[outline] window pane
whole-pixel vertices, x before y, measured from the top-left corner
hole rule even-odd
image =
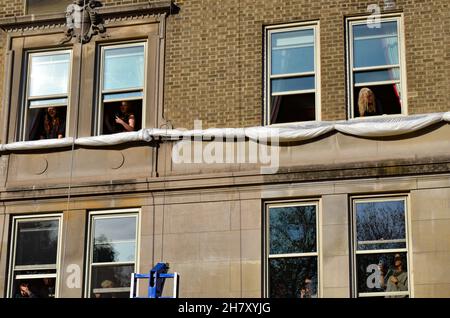
[[[405,253],[387,253],[385,254],[377,254],[357,255],[357,273],[358,293],[397,292],[408,291],[407,254]],[[388,296],[391,297],[406,297],[404,296]]]
[[[317,298],[317,257],[305,257],[303,258],[291,258],[269,259],[269,297],[274,298]]]
[[[50,220],[48,221],[21,221],[17,222],[17,238],[15,260],[15,265],[33,265],[56,264],[57,256],[58,231],[59,225],[59,220]]]
[[[129,291],[117,289],[119,288],[130,287],[131,273],[135,272],[134,271],[134,265],[116,265],[114,266],[93,266],[92,268],[91,297],[96,298],[123,298],[121,297],[129,298]]]
[[[381,22],[381,28],[369,28],[367,24],[355,25],[353,26],[354,62],[354,67],[364,67],[386,65],[399,64],[397,26],[397,22],[393,21],[393,22]]]
[[[289,78],[285,79],[275,79],[271,81],[272,87],[272,93],[279,93],[293,91],[309,90],[315,88],[315,76],[310,76],[308,77]]]
[[[70,68],[70,53],[54,53],[50,55],[46,54],[47,55],[30,54],[30,69],[29,96],[35,97],[48,95],[63,94],[68,94],[68,88]]]
[[[65,137],[66,125],[67,107],[59,107],[32,108],[28,110],[27,119],[27,140],[51,139],[55,139],[59,136]]]
[[[361,105],[361,109],[365,112],[364,116],[369,116],[387,114],[401,114],[402,110],[401,103],[401,88],[399,84],[390,84],[386,85],[366,86],[374,93],[375,106],[375,111],[368,109],[370,108],[365,98],[360,92],[364,87],[354,87],[354,106],[355,104],[354,113],[357,118],[358,117],[362,116],[359,109]]]
[[[118,217],[116,218],[108,218],[96,219],[94,222],[94,237],[93,260],[94,263],[104,262],[135,261],[136,233],[136,217]]]
[[[314,71],[314,32],[313,28],[308,30],[302,30],[277,33],[272,34],[271,40],[272,46],[272,55],[271,59],[272,67],[272,74],[284,74],[306,72],[310,72]]]
[[[385,201],[358,203],[356,205],[357,248],[359,250],[387,249],[400,248],[406,248],[405,219],[405,203],[402,199],[398,201]]]
[[[134,99],[138,99],[143,97],[143,92],[141,91],[137,92],[124,93],[110,94],[105,94],[104,97],[104,101],[114,100],[123,99],[129,99],[133,98]]]
[[[62,98],[60,99],[52,99],[40,100],[36,100],[30,101],[30,108],[47,107],[56,106],[54,105],[59,105],[64,104],[62,105],[67,105],[68,99],[66,98]]]
[[[36,270],[34,271],[16,271],[14,275],[14,279],[12,289],[12,293],[11,297],[18,298],[55,298],[55,290],[56,277],[50,277],[42,278],[44,277],[25,278],[17,275],[37,275],[54,274],[51,276],[56,276],[56,270]]]
[[[396,68],[388,70],[369,71],[359,72],[355,72],[355,83],[357,84],[361,83],[378,82],[384,81],[399,80],[400,78],[400,70],[399,68]]]
[[[106,48],[104,51],[104,90],[112,90],[144,87],[144,45],[140,46],[116,48]]]
[[[26,0],[26,10],[27,14],[41,14],[56,13],[60,13],[64,12],[69,4],[73,3],[73,0]]]
[[[295,122],[307,121],[311,121],[315,120],[315,93],[309,93],[307,94],[298,94],[288,95],[272,96],[271,101],[271,124]]]
[[[269,208],[270,234],[270,254],[306,253],[316,251],[316,205],[312,205],[308,206],[290,206]]]

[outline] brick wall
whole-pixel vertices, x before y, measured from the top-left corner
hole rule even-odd
[[[176,127],[192,128],[194,119],[202,119],[205,127],[233,127],[259,125],[262,120],[262,76],[263,62],[262,57],[263,25],[271,24],[320,19],[321,27],[322,120],[346,119],[344,16],[365,13],[369,4],[377,3],[383,8],[384,1],[338,0],[311,1],[305,0],[184,0],[178,2],[181,9],[179,14],[171,16],[168,21],[166,51],[165,116]],[[450,89],[450,10],[448,0],[423,1],[419,0],[396,0],[396,7],[404,12],[409,113],[412,114],[450,110],[450,103],[445,93]],[[0,18],[23,13],[22,1],[0,1]],[[149,2],[136,0],[123,1],[105,0],[104,5],[114,5]],[[2,49],[0,65],[2,72],[4,58]],[[4,36],[0,40],[3,47]],[[1,75],[0,84],[4,83]]]

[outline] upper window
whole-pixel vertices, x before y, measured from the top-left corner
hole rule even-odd
[[[348,24],[349,52],[349,83],[350,107],[349,111],[350,117],[361,117],[388,114],[406,114],[405,82],[403,76],[401,21],[400,17],[391,17],[368,22],[367,17],[363,20],[349,20]]]
[[[138,225],[136,213],[118,214],[102,214],[92,213],[90,221],[89,265],[88,285],[89,297],[94,298],[128,298],[130,294],[130,289],[131,273],[135,272],[136,265],[137,245],[137,227]]]
[[[66,125],[71,66],[71,51],[64,51],[39,52],[27,54],[28,66],[26,86],[25,106],[23,113],[23,119],[22,140],[32,140],[62,138],[66,136]]]
[[[60,233],[60,217],[44,217],[38,218],[16,217],[13,222],[13,238],[11,251],[10,282],[10,297],[21,298],[52,298],[56,296],[56,280],[58,272],[58,253]]]
[[[136,131],[142,128],[143,114],[143,109],[145,93],[144,85],[146,77],[146,43],[134,43],[128,44],[101,47],[101,65],[100,94],[98,121],[98,134],[108,134],[133,131]]]
[[[400,197],[398,198],[384,198],[354,199],[353,204],[354,233],[353,237],[355,270],[356,277],[355,281],[357,297],[409,297],[408,264],[408,250],[406,208],[406,198]]]
[[[267,293],[270,298],[314,298],[318,296],[318,247],[317,223],[318,203],[277,203],[267,205],[267,223],[268,227],[266,244],[267,264]]]
[[[320,99],[319,90],[320,86],[319,73],[319,54],[318,50],[319,36],[318,23],[298,26],[266,27],[266,33],[267,40],[266,64],[265,102],[266,108],[265,122],[269,124],[320,120]]]
[[[64,12],[66,8],[69,4],[73,3],[73,0],[25,0],[26,14],[40,14],[55,13],[59,13]]]

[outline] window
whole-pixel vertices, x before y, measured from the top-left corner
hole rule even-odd
[[[59,13],[63,13],[66,9],[69,4],[73,3],[73,0],[25,0],[26,14],[38,14]]]
[[[9,296],[23,298],[29,297],[44,298],[53,298],[57,296],[57,284],[59,257],[60,237],[61,221],[60,216],[50,216],[37,218],[25,217],[17,217],[13,218],[13,238],[11,248],[11,255],[9,289]]]
[[[28,73],[26,87],[26,92],[25,109],[23,113],[23,122],[26,129],[22,129],[23,135],[23,140],[32,140],[62,138],[66,136],[66,126],[69,88],[71,68],[71,51],[59,51],[28,53]]]
[[[267,48],[266,59],[266,80],[265,87],[266,123],[271,124],[320,120],[320,99],[319,90],[320,86],[319,51],[319,23],[310,24],[294,25],[271,27],[266,27]]]
[[[350,107],[349,111],[350,117],[361,117],[388,114],[406,114],[405,81],[403,59],[401,17],[382,18],[379,24],[368,23],[367,19],[361,20],[349,20],[348,24],[349,50],[349,80],[350,84],[349,93]]]
[[[406,197],[389,198],[355,199],[353,203],[353,219],[354,229],[353,238],[355,275],[356,273],[355,288],[358,297],[409,297],[409,286],[407,226],[406,213]]]
[[[131,273],[135,272],[136,266],[138,221],[138,217],[137,213],[123,213],[128,211],[121,211],[112,213],[106,212],[95,212],[91,213],[90,226],[89,260],[88,291],[88,297],[95,298],[128,298],[130,293],[130,287]]]
[[[99,128],[99,134],[108,134],[139,130],[142,126],[144,98],[144,90],[146,62],[146,43],[127,44],[101,47],[101,74],[100,110],[98,126]]]
[[[318,297],[318,255],[317,248],[318,244],[317,229],[317,222],[318,204],[307,202],[294,203],[272,203],[267,205],[267,236],[266,245],[267,265],[267,293],[270,298],[309,298]]]

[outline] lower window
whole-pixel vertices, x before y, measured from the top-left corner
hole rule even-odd
[[[372,297],[401,298],[410,296],[408,262],[408,242],[407,238],[406,197],[390,197],[388,198],[363,198],[353,200],[354,237],[353,241],[354,249],[355,286],[358,297]]]
[[[267,256],[267,282],[266,287],[268,296],[272,298],[314,298],[318,297],[318,278],[317,225],[318,202],[287,202],[285,203],[270,203],[266,206],[267,226],[266,254]]]
[[[131,274],[136,271],[137,240],[138,214],[136,210],[122,210],[118,211],[92,212],[90,216],[90,236],[88,264],[89,271],[88,276],[88,297],[95,298],[128,298],[130,294],[130,288]]]
[[[15,298],[55,298],[57,294],[58,261],[59,257],[61,219],[60,216],[50,216],[46,217],[13,217],[13,238],[11,247],[11,259],[9,289],[9,296]]]

